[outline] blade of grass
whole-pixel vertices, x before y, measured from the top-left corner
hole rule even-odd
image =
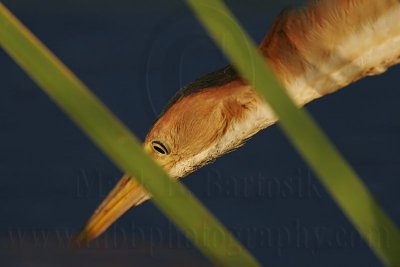
[[[400,266],[400,232],[396,226],[379,206],[357,175],[332,144],[306,111],[298,109],[278,82],[251,40],[222,1],[218,0],[188,0],[188,3],[215,41],[236,67],[243,77],[251,83],[255,88],[268,102],[280,119],[280,125],[287,136],[319,177],[322,182],[346,215],[386,266]],[[378,236],[374,235],[378,230]]]
[[[151,194],[155,203],[185,234],[199,249],[217,265],[224,266],[260,266],[257,262],[247,251],[200,203],[182,184],[172,181],[162,169],[144,152],[140,143],[129,131],[88,89],[80,80],[75,76],[34,36],[0,3],[0,44],[8,53],[53,100],[66,112],[121,170],[133,174]]]

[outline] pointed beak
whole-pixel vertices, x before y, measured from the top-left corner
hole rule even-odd
[[[145,190],[131,175],[124,175],[94,213],[86,224],[81,232],[76,236],[74,241],[77,245],[86,243],[97,237],[101,234],[114,222],[129,209],[140,204],[151,197],[149,195]]]

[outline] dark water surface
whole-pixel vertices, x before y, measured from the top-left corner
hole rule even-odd
[[[130,211],[103,236],[86,248],[77,250],[69,247],[69,241],[122,174],[25,74],[4,52],[0,51],[0,259],[0,266],[131,266],[210,266],[209,262],[190,244],[150,202]],[[159,112],[179,87],[205,73],[225,65],[226,61],[182,1],[95,1],[5,0],[5,4],[79,76],[141,140]],[[252,138],[247,145],[191,175],[183,181],[225,225],[235,233],[243,244],[266,266],[382,266],[283,135],[278,127],[274,126]],[[399,113],[400,85],[399,67],[394,67],[383,75],[363,80],[335,94],[312,103],[307,108],[360,175],[389,215],[400,225],[400,208],[398,194],[400,183],[400,126]],[[255,40],[260,41],[279,12],[290,1],[226,1]]]

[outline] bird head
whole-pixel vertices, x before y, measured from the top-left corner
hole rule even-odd
[[[230,67],[207,75],[183,88],[170,102],[165,110],[156,121],[147,135],[143,144],[145,150],[172,178],[177,179],[185,176],[221,155],[238,146],[252,134],[253,126],[249,124],[243,128],[234,125],[246,118],[246,114],[258,100],[254,91],[240,80]],[[81,233],[77,236],[76,241],[80,243],[91,240],[103,232],[116,220],[130,208],[138,205],[151,197],[145,190],[134,178],[125,174],[91,217]]]

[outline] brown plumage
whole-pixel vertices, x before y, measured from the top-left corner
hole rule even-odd
[[[400,0],[319,0],[298,11],[288,10],[282,12],[261,44],[260,50],[280,81],[294,101],[300,106],[322,96],[335,91],[362,77],[381,73],[390,66],[400,62]],[[258,96],[251,86],[247,85],[237,74],[232,67],[228,67],[209,74],[182,88],[172,100],[153,126],[144,142],[144,149],[175,179],[182,178],[205,164],[243,144],[245,140],[264,128],[276,122],[277,119],[270,107]],[[150,197],[147,193],[130,175],[125,175],[106,199],[96,211],[77,238],[79,242],[91,240],[100,234],[128,209],[141,203]]]

